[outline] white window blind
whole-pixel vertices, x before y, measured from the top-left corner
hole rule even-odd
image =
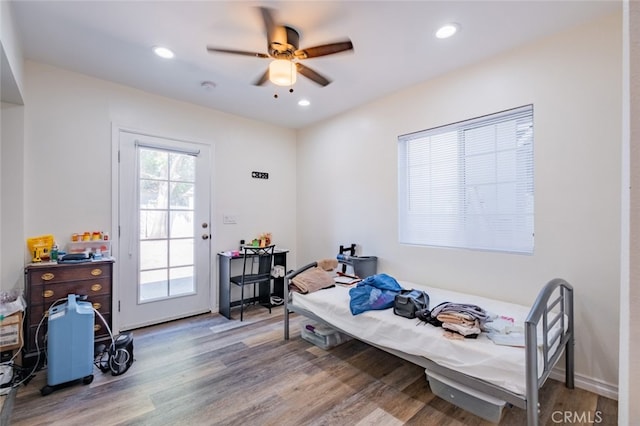
[[[534,175],[533,152],[533,105],[523,107],[398,137],[399,219],[399,237],[400,243],[525,253],[534,253]]]

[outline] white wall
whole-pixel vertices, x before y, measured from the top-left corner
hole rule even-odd
[[[614,397],[618,374],[618,322],[620,269],[621,65],[621,16],[617,15],[544,40],[384,98],[298,133],[298,257],[300,264],[333,255],[340,244],[355,242],[362,246],[360,254],[380,256],[379,269],[400,279],[440,286],[530,305],[541,286],[554,277],[565,278],[576,287],[576,363],[577,384]],[[535,254],[530,256],[464,250],[411,247],[397,243],[397,136],[523,105],[534,104],[535,136]]]
[[[277,127],[135,90],[128,87],[28,61],[25,68],[25,194],[25,231],[27,236],[52,233],[62,246],[68,242],[72,233],[87,230],[109,231],[117,244],[116,234],[112,228],[112,138],[112,124],[164,136],[209,143],[213,146],[214,162],[211,166],[214,174],[212,218],[212,294],[217,304],[217,273],[215,252],[237,248],[240,239],[248,239],[268,230],[273,233],[275,243],[292,250],[291,261],[295,263],[295,240],[296,218],[294,209],[296,188],[295,175],[295,131]],[[269,171],[269,180],[251,179],[251,170]],[[236,215],[238,223],[234,225],[222,225],[222,213]]]
[[[13,24],[13,17],[12,13],[11,2],[7,1],[0,1],[0,53],[2,57],[2,74],[0,78],[2,82],[2,101],[11,103],[22,104],[23,78],[23,59],[21,47]]]
[[[22,287],[23,277],[23,254],[21,250],[24,245],[23,224],[23,178],[22,171],[24,154],[23,149],[24,128],[22,100],[23,70],[22,52],[14,29],[10,3],[3,0],[0,4],[0,79],[1,83],[0,132],[0,289],[5,290]]]
[[[631,79],[630,92],[631,140],[634,154],[631,165],[634,172],[632,183],[634,190],[631,213],[633,218],[633,231],[632,236],[634,241],[632,270],[633,278],[628,300],[630,311],[628,322],[630,326],[630,333],[628,341],[630,345],[629,358],[630,363],[629,370],[626,375],[630,384],[628,396],[629,405],[628,420],[637,421],[640,417],[640,405],[636,403],[640,398],[640,330],[632,325],[640,323],[640,242],[637,237],[640,217],[640,194],[637,190],[640,186],[640,176],[638,172],[640,168],[640,1],[630,1],[630,13],[629,18],[631,46],[629,75]]]
[[[23,269],[23,254],[22,250],[25,244],[23,231],[24,227],[23,210],[23,191],[24,181],[22,172],[24,161],[23,145],[24,123],[23,117],[24,107],[13,104],[2,103],[0,111],[0,193],[1,197],[0,206],[0,287],[4,290],[23,287],[24,276]]]
[[[640,242],[638,229],[640,225],[640,193],[638,189],[640,183],[640,1],[624,1],[624,73],[623,118],[622,122],[623,134],[623,153],[622,186],[623,190],[622,229],[622,255],[620,301],[620,359],[618,421],[620,425],[631,424],[640,418],[640,406],[636,403],[640,398],[640,330],[635,325],[640,319]]]

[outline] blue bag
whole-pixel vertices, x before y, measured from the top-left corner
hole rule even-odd
[[[350,298],[350,309],[352,314],[356,315],[369,310],[381,310],[393,307],[395,296],[403,289],[394,278],[386,274],[377,274],[368,277],[349,290]]]

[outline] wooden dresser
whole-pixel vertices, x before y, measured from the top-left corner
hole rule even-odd
[[[24,365],[32,365],[36,362],[38,353],[35,342],[36,332],[39,324],[45,314],[54,302],[63,303],[68,294],[86,295],[87,299],[104,318],[110,329],[112,325],[111,319],[112,309],[112,282],[113,260],[108,260],[85,263],[69,264],[45,263],[41,264],[30,264],[25,269],[25,289],[27,305],[25,316],[23,361]],[[95,314],[95,322],[94,326],[96,342],[106,341],[110,339],[108,331],[99,316]],[[40,351],[46,349],[45,337],[47,329],[47,321],[45,317],[38,333],[38,344]]]

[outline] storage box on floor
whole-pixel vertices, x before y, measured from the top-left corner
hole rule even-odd
[[[335,347],[351,339],[351,337],[340,332],[328,326],[314,323],[303,323],[301,330],[301,337],[311,343],[325,350]]]
[[[23,314],[21,311],[5,317],[0,322],[0,352],[11,350],[18,349],[22,346],[22,320]]]
[[[455,405],[484,419],[494,423],[499,423],[506,402],[482,393],[444,377],[426,370],[425,372],[432,392],[437,396]]]

